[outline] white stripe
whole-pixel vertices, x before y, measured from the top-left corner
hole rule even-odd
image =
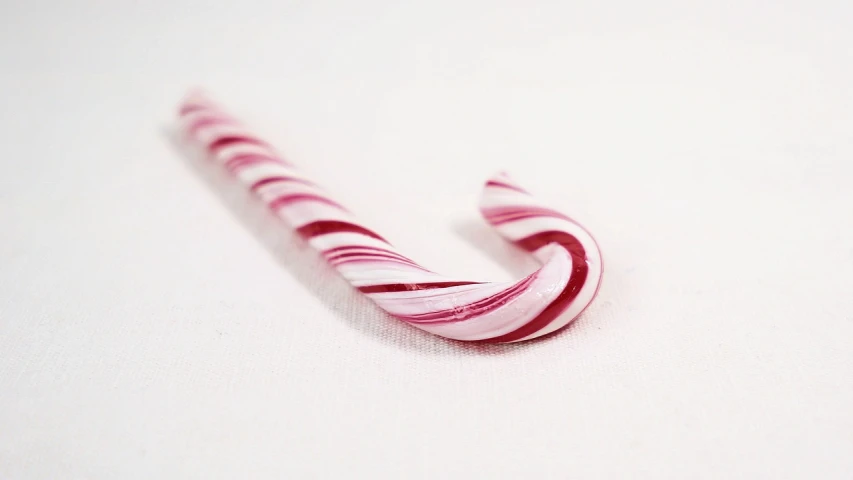
[[[236,144],[227,146],[220,149],[216,152],[216,160],[221,163],[224,163],[233,158],[239,155],[248,154],[255,154],[269,156],[275,158],[279,158],[276,152],[270,148],[265,146],[242,142]]]
[[[219,111],[211,109],[205,109],[203,110],[197,110],[184,115],[180,118],[180,122],[184,129],[189,129],[194,124],[201,121],[214,119],[219,120],[223,120],[232,125],[239,125],[238,121]]]
[[[510,221],[494,227],[500,234],[513,241],[525,238],[537,233],[548,231],[559,231],[566,232],[576,237],[582,243],[587,243],[583,240],[591,241],[591,237],[580,225],[563,219],[551,217],[533,217],[524,219]]]
[[[479,205],[481,209],[488,208],[515,206],[529,206],[546,207],[541,201],[532,196],[498,187],[488,187],[480,199]]]
[[[277,176],[289,176],[298,177],[293,168],[281,164],[264,162],[242,168],[238,171],[236,176],[244,183],[251,185],[261,180]]]
[[[275,182],[262,186],[257,190],[258,196],[268,203],[279,197],[286,195],[299,194],[306,194],[317,195],[321,197],[328,198],[327,194],[317,187],[296,182]]]
[[[304,202],[297,202],[281,207],[277,210],[278,215],[285,219],[292,226],[297,229],[311,223],[322,220],[331,221],[342,221],[351,223],[355,223],[353,216],[337,207],[323,203],[309,201]]]
[[[356,287],[367,286],[391,284],[404,284],[423,283],[455,281],[441,275],[413,268],[388,268],[389,264],[381,267],[365,269],[367,268],[352,265],[343,265],[335,268]]]
[[[250,185],[265,179],[281,176],[290,177],[312,183],[310,179],[291,167],[278,163],[262,162],[247,165],[240,168],[237,172],[237,177],[242,181]],[[271,183],[261,188],[274,188],[278,187],[285,188],[293,188],[294,182],[287,183],[283,182]]]
[[[354,268],[376,268],[369,265],[374,263],[384,265],[390,268],[397,268],[397,266],[407,269],[425,270],[424,268],[400,258],[385,256],[379,256],[367,253],[346,252],[346,256],[336,256],[326,261],[336,267],[351,266]]]
[[[380,240],[362,235],[349,232],[341,232],[312,238],[310,241],[311,245],[321,251],[325,251],[335,248],[349,246],[363,246],[379,248],[389,250],[396,253],[400,253],[395,248]]]
[[[201,107],[201,109],[197,109],[180,115],[180,119],[197,120],[197,117],[213,114],[230,117],[230,116],[226,114],[216,105],[209,100],[199,97],[191,99],[188,99],[181,103],[180,109],[188,107]]]

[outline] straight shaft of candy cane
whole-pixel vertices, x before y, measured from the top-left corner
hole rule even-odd
[[[194,93],[181,104],[179,114],[184,130],[192,141],[204,148],[209,156],[221,164],[307,240],[337,272],[389,314],[431,333],[458,340],[503,343],[531,339],[553,332],[571,322],[594,298],[601,280],[601,256],[595,241],[580,225],[564,215],[543,205],[504,175],[497,175],[487,182],[481,200],[481,211],[486,219],[502,236],[535,255],[544,266],[517,282],[477,282],[442,275],[425,268],[401,253],[381,236],[365,226],[348,210],[279,155],[274,148],[205,96]]]

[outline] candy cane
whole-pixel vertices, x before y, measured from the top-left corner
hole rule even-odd
[[[178,109],[181,123],[189,138],[233,174],[322,254],[328,263],[358,290],[389,314],[425,331],[451,339],[497,343],[522,341],[546,335],[568,325],[591,303],[600,285],[602,270],[600,251],[592,236],[574,220],[542,204],[504,174],[499,174],[488,180],[481,196],[480,209],[487,222],[502,236],[535,256],[543,264],[538,270],[516,282],[478,282],[440,275],[420,265],[401,253],[382,237],[356,219],[351,212],[333,199],[315,183],[301,174],[271,146],[203,94],[195,92],[186,98]]]

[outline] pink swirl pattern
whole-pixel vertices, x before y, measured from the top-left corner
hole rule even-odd
[[[381,236],[362,224],[353,214],[312,181],[301,174],[272,147],[204,95],[195,92],[184,100],[178,110],[182,127],[192,141],[205,149],[210,157],[220,163],[310,243],[340,275],[389,314],[427,332],[456,340],[501,343],[529,340],[557,331],[577,318],[595,297],[602,278],[602,260],[598,246],[590,234],[574,220],[542,204],[503,173],[487,180],[481,196],[480,209],[486,221],[506,239],[535,256],[543,266],[517,282],[478,282],[442,275],[427,269],[401,253]]]

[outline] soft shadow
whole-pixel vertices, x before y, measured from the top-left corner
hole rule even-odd
[[[540,266],[530,254],[521,250],[501,237],[481,219],[464,219],[454,223],[452,227],[455,233],[475,248],[486,253],[495,259],[515,278],[520,278],[533,272]]]
[[[423,354],[442,355],[463,353],[485,355],[501,355],[524,349],[529,342],[496,345],[461,342],[430,334],[392,317],[379,308],[367,298],[356,291],[322,259],[320,255],[223,169],[211,163],[202,151],[186,143],[177,131],[167,128],[164,133],[170,144],[189,168],[211,188],[237,221],[250,231],[277,261],[282,265],[326,307],[350,326],[372,339],[381,343]],[[353,312],[371,312],[371,315],[354,315]]]

